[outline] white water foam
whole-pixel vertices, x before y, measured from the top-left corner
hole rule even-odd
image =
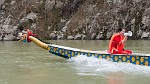
[[[133,77],[136,75],[140,75],[149,76],[150,74],[150,67],[148,66],[135,65],[130,63],[126,63],[120,62],[121,63],[113,62],[112,62],[108,60],[104,59],[100,59],[93,57],[88,57],[84,55],[79,55],[79,56],[72,58],[68,61],[70,61],[75,65],[72,67],[76,69],[78,74],[81,75],[93,75],[91,76],[98,75],[104,75],[104,73],[106,73],[105,75],[109,73],[115,73],[124,74],[133,75]]]

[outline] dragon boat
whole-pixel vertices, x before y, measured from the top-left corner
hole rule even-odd
[[[108,54],[107,52],[97,51],[87,50],[75,48],[63,46],[54,44],[50,44],[43,42],[32,35],[27,35],[26,41],[27,40],[28,42],[32,41],[38,45],[39,46],[47,50],[51,53],[57,56],[58,56],[69,59],[69,58],[78,56],[83,55],[90,57],[94,57],[100,59],[107,59],[114,62],[125,62],[134,64],[139,65],[141,65],[150,66],[150,55],[146,54],[140,54],[142,55],[136,54]]]

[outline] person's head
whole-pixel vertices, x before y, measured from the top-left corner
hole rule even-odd
[[[117,31],[117,33],[124,34],[125,33],[125,29],[123,28],[118,28]]]

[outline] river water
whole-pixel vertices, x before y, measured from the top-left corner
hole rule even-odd
[[[39,47],[35,44],[31,42],[32,43],[23,43],[15,41],[7,41],[3,42],[0,42],[0,84],[149,84],[150,82],[150,67],[144,66],[135,65],[126,63],[116,63],[112,62],[102,59],[98,59],[90,57],[91,58],[84,56],[78,56],[75,58],[68,59],[62,58],[61,57],[50,54],[48,51],[43,49]],[[46,42],[72,47],[84,49],[96,50],[96,51],[100,50],[104,51],[107,50],[108,42],[108,41],[93,40],[77,41],[57,40],[59,41],[48,41]],[[131,49],[135,53],[150,53],[150,42],[147,40],[137,40],[133,41],[129,39],[126,43],[126,49]]]

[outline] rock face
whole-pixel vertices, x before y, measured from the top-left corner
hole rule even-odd
[[[6,0],[0,0],[0,6],[5,3],[3,2]]]
[[[136,33],[144,29],[150,29],[150,1],[148,0],[1,0],[0,3],[0,40],[17,40],[18,33],[23,31],[23,30],[27,28],[31,29],[35,33],[36,33],[38,38],[43,39],[74,39],[78,40],[83,39],[109,39],[114,32],[115,32],[116,28],[121,27],[133,31],[133,35],[130,39],[137,39],[140,37],[138,33]]]

